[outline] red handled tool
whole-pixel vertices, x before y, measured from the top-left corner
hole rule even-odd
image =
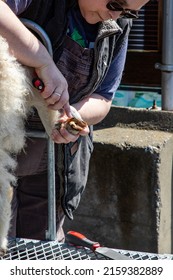
[[[78,232],[73,231],[69,231],[68,233],[67,231],[66,238],[68,242],[78,246],[81,246],[89,248],[94,251],[95,251],[95,249],[100,247],[100,244],[98,242],[92,241],[87,238],[82,234]]]
[[[33,78],[32,82],[34,87],[40,91],[43,91],[44,89],[44,84],[42,80],[40,78],[36,77],[37,78]]]
[[[66,235],[66,240],[70,243],[77,246],[82,246],[90,249],[110,259],[115,260],[132,260],[132,259],[120,253],[116,252],[116,250],[111,248],[105,247],[101,247],[101,245],[97,242],[92,241],[82,234],[78,232],[73,231],[69,231]]]

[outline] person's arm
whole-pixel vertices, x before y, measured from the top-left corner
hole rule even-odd
[[[82,117],[84,121],[86,121],[88,125],[93,125],[98,123],[102,121],[108,113],[110,109],[112,102],[112,100],[109,100],[98,94],[94,93],[89,97],[87,97],[75,104],[72,105],[75,107]]]
[[[116,91],[120,84],[125,63],[127,51],[128,36],[125,36],[118,51],[116,53],[106,76],[104,80],[97,90],[90,96],[85,98],[77,103],[72,105],[79,111],[79,112],[84,120],[90,125],[91,124],[93,125],[98,123],[103,120],[108,113],[110,109],[112,102],[113,97]]]
[[[69,99],[67,82],[63,76],[54,63],[51,57],[46,49],[40,41],[26,28],[8,6],[7,4],[0,0],[0,35],[4,37],[7,41],[9,45],[10,51],[12,52],[19,62],[26,66],[33,67],[39,78],[42,79],[46,89],[42,93],[43,98],[44,98],[49,106],[53,109],[59,109],[64,106],[68,115],[69,112],[69,106],[68,101]],[[62,94],[60,98],[56,93],[57,93]]]

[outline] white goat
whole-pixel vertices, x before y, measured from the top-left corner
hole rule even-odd
[[[0,255],[4,254],[7,248],[7,236],[10,225],[12,189],[11,185],[16,183],[16,179],[14,172],[17,164],[14,156],[22,150],[25,144],[25,138],[26,134],[24,124],[31,107],[35,106],[37,110],[47,133],[50,134],[55,125],[58,121],[60,115],[59,111],[50,110],[48,109],[44,100],[37,89],[32,86],[32,70],[25,67],[18,63],[14,56],[11,55],[9,51],[7,42],[0,35]]]

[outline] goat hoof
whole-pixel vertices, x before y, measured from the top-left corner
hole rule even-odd
[[[0,257],[2,257],[6,254],[7,250],[6,249],[0,248]]]

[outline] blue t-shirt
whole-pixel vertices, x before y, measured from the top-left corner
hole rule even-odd
[[[93,48],[94,46],[94,42],[96,38],[98,32],[99,24],[91,24],[87,23],[85,19],[82,16],[80,12],[79,8],[75,7],[76,8],[71,9],[68,15],[68,19],[69,23],[68,27],[67,34],[80,45],[84,48]]]
[[[84,48],[93,48],[95,39],[96,38],[99,24],[90,24],[85,21],[80,12],[80,10],[75,8],[69,14],[69,23],[68,34]],[[102,83],[95,91],[95,93],[99,94],[108,99],[111,100],[120,83],[124,67],[127,49],[127,39],[126,39],[116,55],[113,60],[106,76]],[[27,9],[32,0],[7,0],[6,4],[7,3],[16,15],[18,15]]]

